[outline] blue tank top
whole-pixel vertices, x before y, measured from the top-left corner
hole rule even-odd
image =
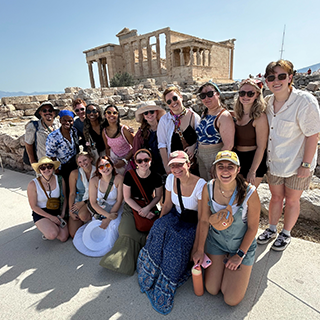
[[[222,142],[222,140],[220,134],[216,129],[214,125],[214,122],[217,116],[215,115],[207,115],[206,117],[202,119],[196,130],[196,132],[198,136],[198,141],[202,143],[211,144],[217,144]]]
[[[75,201],[75,202],[79,202],[82,201],[83,195],[84,197],[85,189],[85,188],[82,181],[81,177],[80,170],[78,170],[78,176],[76,185],[76,189],[77,195]]]

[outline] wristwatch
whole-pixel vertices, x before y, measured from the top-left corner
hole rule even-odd
[[[125,162],[126,166],[128,164],[128,160],[124,158],[120,159]]]
[[[245,252],[240,249],[238,249],[236,253],[240,258],[245,258],[246,254]]]
[[[311,168],[311,164],[306,162],[302,162],[301,165],[301,167],[305,168],[309,168],[310,169]]]

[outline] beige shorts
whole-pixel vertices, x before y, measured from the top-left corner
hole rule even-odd
[[[287,187],[294,190],[308,190],[312,178],[313,172],[314,171],[310,172],[310,176],[308,177],[302,178],[298,178],[297,175],[293,175],[289,177],[280,177],[272,175],[268,169],[267,174],[267,178],[269,185],[280,185],[284,184]]]

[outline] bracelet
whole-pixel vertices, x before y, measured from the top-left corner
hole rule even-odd
[[[301,165],[301,167],[310,169],[311,168],[311,164],[306,162],[302,162]]]
[[[128,160],[124,158],[120,159],[125,162],[126,166],[128,164]]]

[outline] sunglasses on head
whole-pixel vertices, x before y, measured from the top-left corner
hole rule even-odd
[[[48,108],[48,109],[45,108],[41,110],[43,113],[53,113],[53,109],[52,108]]]
[[[239,96],[241,97],[245,97],[246,94],[249,98],[250,98],[254,96],[255,94],[255,92],[253,91],[247,91],[241,90],[243,91],[239,91]]]
[[[39,168],[41,171],[45,171],[46,169],[50,170],[55,166],[52,164],[46,164],[48,165],[43,164],[45,165],[40,165]]]
[[[73,110],[77,113],[81,111],[81,112],[85,110],[85,108],[82,108],[78,109]]]
[[[118,113],[118,111],[112,111],[108,110],[105,112],[109,115],[117,115]]]
[[[137,164],[140,164],[144,162],[147,163],[152,159],[148,158],[145,158],[143,159],[137,159],[135,160]]]
[[[91,114],[91,113],[95,114],[99,112],[98,111],[97,109],[89,110],[87,108],[86,112],[87,114]]]
[[[153,110],[149,111],[147,111],[143,113],[146,117],[147,116],[149,112],[152,116],[153,115],[155,111]]]
[[[111,166],[112,165],[108,162],[102,165],[100,165],[97,167],[101,170],[103,170],[105,168],[109,169]]]
[[[172,165],[171,163],[169,167],[172,168],[179,168],[183,167],[184,163],[172,163]]]
[[[178,96],[175,96],[175,94],[172,98],[172,100],[170,99],[166,101],[167,105],[171,105],[172,102],[176,102],[178,100]]]
[[[209,92],[204,92],[199,94],[200,99],[203,100],[207,97],[206,96],[210,98],[214,96],[215,92],[213,91],[207,91]]]
[[[266,77],[266,79],[268,82],[272,82],[276,80],[276,78],[280,81],[285,80],[287,78],[287,74],[286,73],[282,73],[277,76],[275,75],[270,75]]]

